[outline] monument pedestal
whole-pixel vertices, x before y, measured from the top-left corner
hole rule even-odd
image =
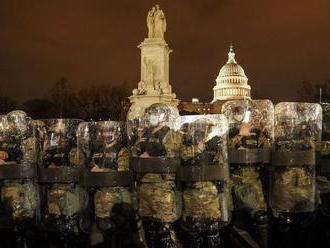
[[[176,93],[172,93],[172,88],[169,82],[169,55],[172,51],[164,39],[160,38],[147,38],[138,46],[141,50],[141,79],[138,84],[138,88],[133,90],[132,94],[129,98],[131,104],[130,113],[138,115],[146,108],[155,103],[163,103],[177,108],[179,101],[176,97]]]

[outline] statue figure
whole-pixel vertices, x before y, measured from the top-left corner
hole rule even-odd
[[[156,9],[154,8],[156,7],[152,7],[152,9],[148,12],[147,19],[148,34],[148,38],[153,38],[154,36],[154,14]]]
[[[148,34],[148,38],[159,38],[164,39],[164,34],[166,31],[166,20],[164,12],[160,9],[159,5],[157,3],[156,7],[154,7],[148,12],[147,19]]]
[[[158,3],[156,6],[156,11],[154,15],[154,34],[155,38],[160,38],[164,39],[164,34],[166,31],[166,21],[164,12],[160,9]]]

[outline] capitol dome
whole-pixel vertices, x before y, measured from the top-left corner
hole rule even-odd
[[[235,58],[235,54],[231,45],[228,55],[228,61],[221,69],[216,80],[216,86],[213,88],[214,92],[214,98],[212,102],[219,100],[245,99],[250,98],[250,92],[251,88],[248,84],[248,79],[245,74],[244,69],[236,62]]]

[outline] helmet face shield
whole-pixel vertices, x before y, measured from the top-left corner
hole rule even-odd
[[[178,155],[178,148],[176,145],[176,136],[171,134],[175,131],[175,121],[178,116],[178,110],[175,108],[169,105],[159,103],[155,103],[145,109],[140,116],[132,118],[135,115],[128,114],[127,127],[128,139],[132,155],[136,157],[161,157],[159,156],[172,157]]]
[[[240,148],[271,148],[273,140],[274,130],[274,107],[271,101],[267,100],[233,100],[225,103],[222,108],[222,113],[228,118],[229,126],[229,147],[237,149]]]
[[[7,163],[5,162],[28,164],[35,163],[37,159],[37,144],[35,128],[31,119],[24,111],[16,110],[11,112],[6,115],[1,116],[0,121],[0,163]]]
[[[7,114],[7,116],[10,132],[14,135],[22,135],[26,134],[29,129],[29,125],[31,125],[31,121],[32,121],[30,117],[28,117],[26,113],[22,111],[16,110],[18,111],[13,111]]]
[[[43,136],[44,136],[42,147],[43,151],[42,153],[43,167],[66,166],[75,165],[75,159],[73,159],[75,156],[77,151],[77,135],[78,125],[83,121],[76,119],[47,119],[42,121],[45,123],[44,132]]]

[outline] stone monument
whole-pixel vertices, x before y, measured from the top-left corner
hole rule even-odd
[[[165,103],[177,107],[179,101],[176,97],[175,93],[172,92],[172,88],[169,82],[169,55],[172,51],[169,47],[164,38],[164,34],[166,31],[166,20],[164,12],[160,8],[158,4],[149,11],[147,17],[148,37],[138,46],[141,50],[141,78],[138,84],[138,88],[133,90],[132,94],[129,98],[132,105],[131,106],[130,112],[137,112],[137,109],[144,109],[154,103]]]

